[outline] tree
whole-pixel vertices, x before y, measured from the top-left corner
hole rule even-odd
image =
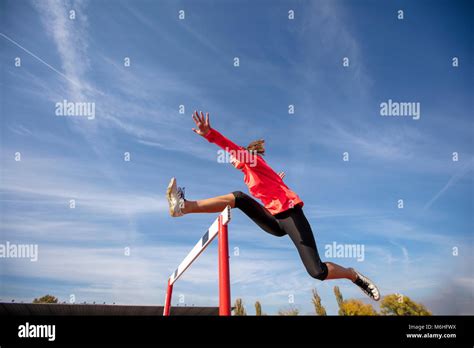
[[[245,308],[243,304],[242,299],[238,298],[237,300],[236,298],[234,313],[235,316],[247,316]]]
[[[41,303],[58,303],[58,298],[55,297],[51,295],[47,294],[48,295],[43,296],[38,299],[39,298],[35,298],[32,303],[38,304]]]
[[[341,316],[369,315],[377,315],[377,313],[374,309],[371,304],[364,304],[362,301],[353,299],[344,300],[341,292],[339,287],[335,286],[334,291],[339,308],[338,314]]]
[[[415,302],[408,297],[397,294],[386,295],[382,300],[380,306],[382,315],[409,316],[418,316],[433,315],[423,304]]]
[[[289,307],[291,308],[287,309],[282,309],[278,311],[278,314],[282,316],[295,316],[299,315],[299,310],[296,308]]]
[[[327,314],[327,313],[324,307],[321,303],[321,299],[319,295],[315,289],[312,290],[313,295],[312,300],[313,306],[314,304],[316,314],[322,316],[326,316]]]
[[[334,291],[339,308],[338,314],[341,315],[346,315],[344,309],[343,303],[344,303],[343,297],[338,286],[334,286]]]
[[[377,315],[377,313],[372,306],[373,305],[363,303],[362,301],[354,299],[348,299],[350,300],[345,300],[342,304],[342,310],[345,316],[355,316],[359,315],[364,316],[373,316]]]
[[[257,316],[261,316],[262,314],[262,309],[261,305],[259,301],[256,301],[255,305],[256,315]]]

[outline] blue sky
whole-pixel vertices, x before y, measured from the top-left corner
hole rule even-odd
[[[378,284],[382,294],[401,293],[426,304],[435,314],[473,314],[473,131],[472,4],[467,1],[133,1],[0,1],[1,119],[1,242],[39,244],[39,260],[0,259],[0,299],[26,301],[50,292],[66,302],[73,293],[78,301],[135,304],[163,304],[166,279],[214,219],[215,215],[199,215],[170,219],[164,195],[169,178],[175,175],[191,200],[246,189],[241,174],[229,164],[217,163],[217,148],[192,132],[191,112],[196,109],[210,112],[213,127],[243,146],[258,138],[265,138],[268,164],[287,173],[286,183],[301,196],[321,253],[331,242],[365,245],[365,257],[363,263],[351,258],[325,259],[359,269]],[[240,211],[234,211],[230,233],[232,298],[242,297],[250,314],[257,299],[269,315],[293,305],[303,313],[312,313],[311,289],[317,288],[330,315],[338,312],[332,289],[337,284],[346,298],[364,298],[359,290],[346,281],[319,282],[307,275],[289,238],[274,238],[254,226]],[[182,294],[186,305],[217,305],[217,257],[214,243],[175,285],[175,303]],[[380,104],[388,100],[421,103],[421,119],[380,116]],[[55,103],[65,100],[96,103],[96,118],[55,116]],[[295,20],[288,20],[288,10],[295,10]],[[452,57],[459,57],[459,67],[452,67]],[[404,10],[404,20],[396,19],[399,9]],[[185,10],[185,20],[178,20],[178,11]],[[76,209],[69,209],[69,200],[76,199]],[[76,10],[75,20],[67,18],[70,10]],[[130,152],[131,161],[123,161],[124,152]],[[349,152],[350,161],[342,161],[343,152]],[[288,114],[289,104],[295,105],[295,114]],[[344,56],[350,59],[349,67],[342,66]],[[124,67],[124,57],[129,57],[132,65]],[[459,161],[452,161],[452,152],[459,153]],[[398,199],[404,200],[404,209],[397,208]],[[21,67],[14,66],[16,56],[21,58]],[[240,59],[240,67],[233,66],[235,56]],[[179,114],[179,105],[185,105],[185,114]],[[21,152],[21,161],[15,161],[15,152]],[[453,256],[453,247],[459,247],[459,256]],[[291,294],[295,304],[287,303]]]

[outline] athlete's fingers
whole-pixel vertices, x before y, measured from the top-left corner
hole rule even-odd
[[[193,113],[192,117],[196,125],[199,126],[200,121],[199,121],[198,117],[196,117]]]
[[[194,128],[192,128],[192,131],[198,134],[197,130]]]
[[[200,118],[202,123],[205,123],[204,113],[201,111],[200,112],[200,116],[201,114]]]
[[[209,128],[210,126],[210,124],[209,113],[206,113],[206,123],[208,126]]]
[[[195,119],[199,124],[200,120],[199,115],[197,111],[195,111],[193,115],[193,119]]]

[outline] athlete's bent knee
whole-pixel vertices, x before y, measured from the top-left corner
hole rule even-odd
[[[231,193],[234,195],[235,201],[235,207],[240,208],[242,203],[243,202],[249,198],[249,196],[243,192],[241,191],[235,191]]]
[[[326,264],[322,262],[320,262],[318,266],[312,267],[307,269],[310,276],[314,278],[322,281],[326,279],[328,274],[328,269]]]
[[[232,193],[236,199],[236,200],[241,198],[245,198],[243,197],[247,196],[244,192],[240,191],[236,191],[232,192]]]

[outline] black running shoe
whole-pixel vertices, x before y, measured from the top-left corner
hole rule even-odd
[[[357,279],[353,282],[358,286],[359,286],[364,293],[377,302],[380,298],[380,293],[378,289],[374,283],[369,279],[363,275],[356,271],[357,275]]]

